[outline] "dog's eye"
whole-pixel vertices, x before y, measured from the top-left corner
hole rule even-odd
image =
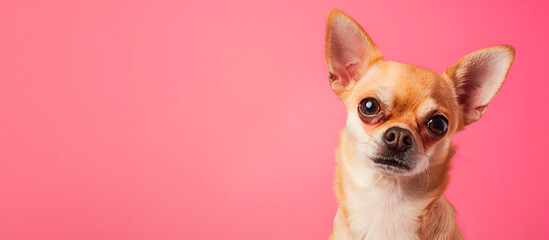
[[[448,126],[448,121],[445,117],[440,115],[436,115],[427,122],[427,127],[430,131],[436,135],[443,135],[447,132]]]
[[[358,108],[361,115],[368,117],[371,117],[379,113],[380,111],[380,106],[379,104],[375,99],[371,98],[366,98],[361,101]]]

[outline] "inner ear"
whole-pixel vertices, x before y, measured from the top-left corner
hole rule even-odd
[[[445,75],[451,79],[454,83],[456,94],[464,116],[465,125],[469,124],[477,120],[481,117],[489,103],[499,90],[503,83],[514,58],[514,47],[503,45],[483,49],[472,53],[466,56],[457,63],[450,67],[445,71]]]
[[[353,86],[355,82],[361,78],[370,64],[383,58],[382,55],[363,29],[354,20],[344,13],[336,9],[332,9],[329,13],[327,21],[326,44],[326,58],[329,66],[331,87],[336,93],[348,89]]]

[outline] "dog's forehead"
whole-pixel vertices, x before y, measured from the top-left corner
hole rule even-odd
[[[383,62],[373,66],[359,82],[353,91],[354,101],[360,101],[364,96],[371,95],[378,96],[382,102],[389,103],[395,107],[394,111],[412,111],[427,112],[436,106],[443,107],[451,107],[453,99],[453,94],[450,83],[442,76],[429,70],[412,65],[393,62]]]

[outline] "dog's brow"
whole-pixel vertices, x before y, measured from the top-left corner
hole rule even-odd
[[[382,102],[383,101],[385,104],[389,104],[391,100],[391,96],[390,92],[384,89],[379,86],[379,83],[375,83],[380,87],[379,90],[376,92],[378,92],[378,96]]]
[[[437,109],[437,105],[435,101],[431,98],[428,98],[422,102],[419,108],[418,112],[420,116],[425,116]]]

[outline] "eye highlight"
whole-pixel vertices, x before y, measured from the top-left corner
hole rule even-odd
[[[437,115],[433,117],[427,122],[427,127],[429,131],[438,136],[442,136],[443,135],[447,132],[448,128],[448,121],[445,116],[439,115]]]
[[[381,109],[379,104],[376,99],[371,98],[367,98],[365,99],[364,99],[360,102],[358,107],[359,113],[365,117],[372,117],[376,115],[380,112]]]

